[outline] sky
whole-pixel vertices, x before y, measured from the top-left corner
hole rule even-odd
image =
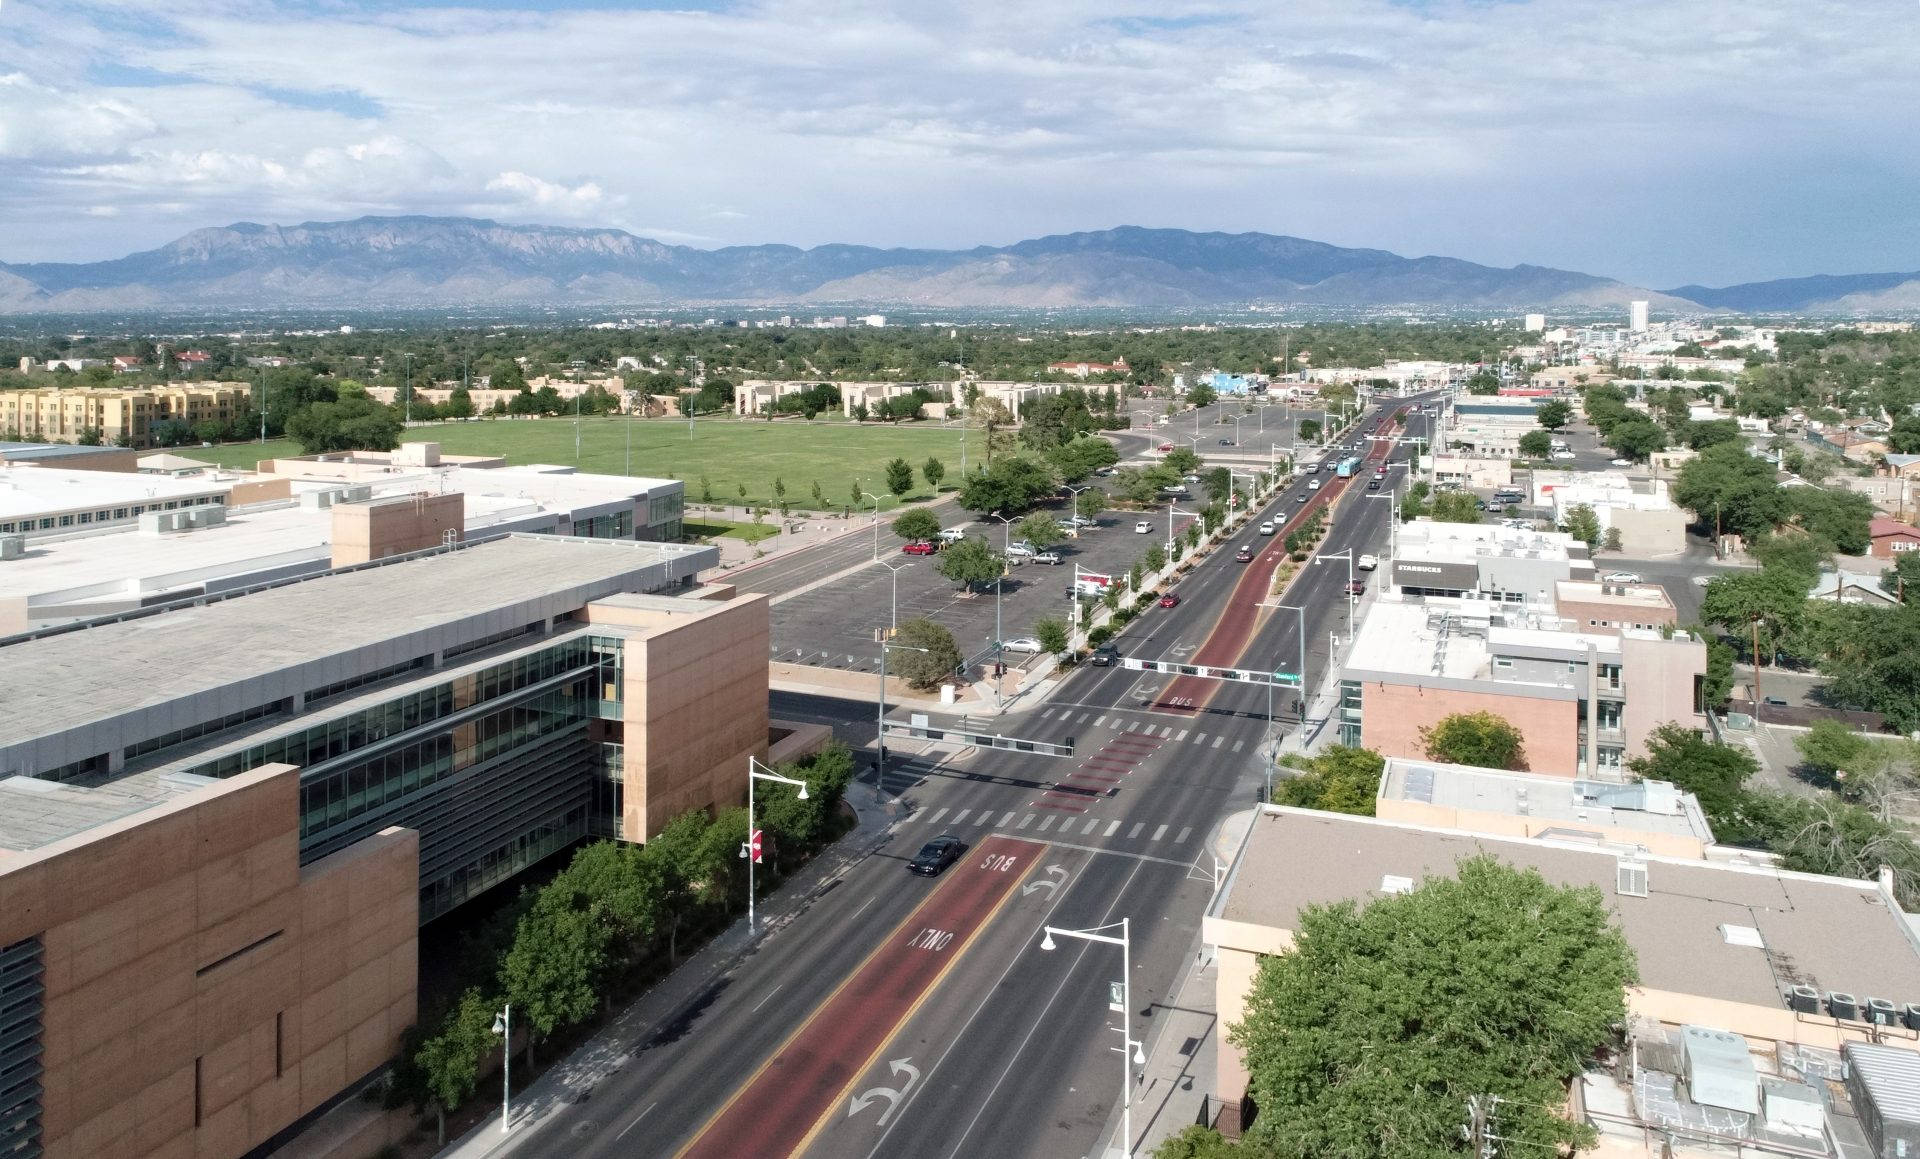
[[[795,0],[677,5],[595,0],[0,0],[0,262],[99,260],[161,245],[195,228],[244,221],[283,223],[397,213],[472,215],[513,222],[616,227],[675,244],[834,243],[957,248],[1123,224],[1287,234],[1338,244],[1582,270],[1656,288],[1829,273],[1920,269],[1920,0],[980,0]]]

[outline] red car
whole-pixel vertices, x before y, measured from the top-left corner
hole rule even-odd
[[[1348,594],[1355,596],[1364,595],[1366,588],[1365,581],[1360,579],[1355,579],[1346,584],[1346,590]]]
[[[904,544],[901,550],[904,554],[931,556],[937,552],[937,546],[928,541],[915,541]]]
[[[1180,597],[1177,593],[1169,592],[1161,596],[1158,603],[1161,608],[1172,608],[1177,606],[1180,601]]]
[[[1173,448],[1172,443],[1162,443],[1157,446],[1156,450],[1163,453],[1170,452]]]

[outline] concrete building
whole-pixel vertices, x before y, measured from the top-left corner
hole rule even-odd
[[[1542,313],[1527,313],[1523,319],[1523,330],[1532,333],[1544,333],[1546,329],[1546,316]]]
[[[132,473],[72,469],[28,463],[4,462],[0,464],[0,536],[15,535],[33,539],[115,526],[132,527],[151,514],[224,508],[234,500],[235,487],[240,486],[243,501],[251,492],[244,482],[230,475],[171,478]]]
[[[0,463],[20,463],[80,470],[115,472],[134,472],[137,468],[138,452],[128,448],[57,443],[45,444],[38,443],[0,442]]]
[[[1387,580],[1391,592],[1398,598],[1451,606],[1524,605],[1544,612],[1553,609],[1555,584],[1570,579],[1591,579],[1594,573],[1586,546],[1565,533],[1522,530],[1489,524],[1455,524],[1422,519],[1401,526]]]
[[[1340,683],[1339,740],[1392,756],[1416,758],[1426,755],[1422,732],[1450,715],[1486,711],[1509,721],[1524,734],[1526,770],[1559,776],[1622,780],[1627,759],[1644,754],[1647,737],[1660,725],[1672,721],[1696,730],[1705,728],[1701,686],[1706,670],[1706,644],[1686,633],[1626,627],[1566,632],[1558,616],[1489,604],[1448,608],[1383,599],[1367,615],[1347,656]]]
[[[1568,630],[1617,634],[1625,630],[1660,630],[1677,627],[1677,609],[1659,584],[1617,584],[1595,581],[1563,581],[1555,585],[1556,611]]]
[[[41,971],[44,991],[0,1003],[0,1083],[12,1084],[20,1058],[37,1068],[24,1097],[0,1107],[47,1155],[176,1154],[229,1158],[253,1149],[388,1059],[414,1017],[415,929],[570,844],[596,835],[644,842],[677,813],[741,801],[748,757],[782,760],[824,740],[821,729],[770,723],[767,712],[768,605],[765,597],[692,586],[713,548],[517,535],[0,640],[0,680],[13,710],[0,728],[0,991]]]
[[[1433,456],[1433,478],[1436,483],[1452,483],[1471,488],[1506,487],[1512,484],[1512,460],[1511,456],[1456,453],[1440,453]]]
[[[1532,387],[1548,390],[1561,395],[1575,394],[1588,386],[1605,384],[1613,380],[1613,374],[1609,371],[1591,366],[1544,366],[1531,374],[1529,380]]]
[[[1536,470],[1531,475],[1533,505],[1553,507],[1556,525],[1565,525],[1573,508],[1584,504],[1593,510],[1603,530],[1619,529],[1622,552],[1633,558],[1652,558],[1683,553],[1688,513],[1671,502],[1666,483],[1655,479],[1632,482],[1619,471],[1592,472]]]
[[[1531,836],[1511,832],[1518,819],[1503,808],[1529,813],[1543,794],[1530,790],[1523,801],[1435,805],[1433,822],[1348,815],[1263,806],[1203,922],[1203,938],[1216,952],[1216,1011],[1221,1026],[1240,1021],[1262,957],[1290,952],[1305,908],[1354,900],[1363,904],[1454,872],[1460,859],[1485,854],[1559,884],[1599,889],[1635,953],[1641,981],[1626,990],[1631,1047],[1622,1059],[1623,1098],[1615,1075],[1598,1067],[1575,1084],[1567,1111],[1602,1130],[1601,1156],[1866,1155],[1873,1151],[1744,1133],[1786,1117],[1760,1101],[1798,1093],[1767,1081],[1822,1089],[1843,1074],[1842,1057],[1870,1044],[1911,1050],[1920,1039],[1903,1014],[1920,989],[1920,946],[1887,878],[1865,881],[1790,872],[1767,865],[1763,856],[1707,845],[1700,854],[1662,852],[1674,843],[1696,840],[1673,815],[1556,801],[1577,816]],[[1722,1102],[1703,1081],[1675,1082],[1688,1071],[1677,1044],[1692,1029],[1722,1036],[1734,1067],[1746,1062],[1746,1089],[1732,1092],[1754,1099],[1753,1112],[1703,1116],[1697,1108]],[[1219,1035],[1216,1095],[1232,1109],[1247,1095],[1247,1074],[1239,1050]],[[1861,1140],[1855,1106],[1814,1125],[1812,1138]],[[1866,1019],[1870,994],[1901,1015],[1880,1025]],[[1811,1091],[1816,1109],[1832,1102]],[[1382,795],[1390,809],[1411,809]]]
[[[1639,333],[1647,331],[1649,327],[1649,303],[1643,299],[1630,302],[1629,311],[1629,330],[1635,333]]]
[[[203,385],[172,385],[137,389],[61,387],[0,391],[0,431],[10,438],[73,442],[94,431],[105,441],[121,447],[145,447],[153,442],[153,427],[174,420],[191,426],[206,421],[226,423],[250,411],[253,389],[246,384],[216,383]]]

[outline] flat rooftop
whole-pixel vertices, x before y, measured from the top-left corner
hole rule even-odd
[[[105,446],[87,446],[63,443],[45,444],[0,440],[0,458],[18,462],[31,462],[41,458],[61,459],[100,454],[117,455],[126,453],[124,448]]]
[[[1662,586],[1655,584],[1610,584],[1592,581],[1568,580],[1555,583],[1556,603],[1571,600],[1579,602],[1605,603],[1649,611],[1674,611],[1674,605]]]
[[[1513,604],[1495,607],[1470,604],[1457,607],[1379,598],[1363,620],[1346,663],[1347,670],[1404,674],[1467,680],[1492,680],[1491,655],[1535,651],[1583,653],[1590,644],[1602,655],[1617,655],[1621,649],[1618,636],[1559,630],[1559,617],[1533,614]],[[1522,685],[1527,682],[1502,680],[1501,685]]]
[[[1498,524],[1465,524],[1425,521],[1416,521],[1401,526],[1397,553],[1400,558],[1428,561],[1473,562],[1484,557],[1524,557],[1554,559],[1572,559],[1572,537],[1562,532],[1545,532],[1505,527]]]
[[[194,778],[133,778],[93,788],[23,776],[0,778],[0,869],[5,869],[7,851],[27,852],[103,824],[136,814],[178,795],[195,790],[202,782]]]
[[[1920,954],[1901,914],[1871,883],[1750,866],[1656,857],[1638,858],[1647,868],[1648,897],[1620,896],[1616,891],[1616,853],[1568,843],[1465,833],[1324,812],[1264,806],[1216,910],[1217,918],[1294,931],[1306,906],[1383,897],[1384,877],[1422,878],[1452,874],[1460,859],[1486,853],[1514,866],[1538,870],[1549,882],[1598,888],[1637,953],[1642,983],[1651,989],[1782,1008],[1784,988],[1795,984],[1920,1003]],[[1721,931],[1723,924],[1758,930],[1764,948],[1730,944]]]
[[[0,522],[50,512],[162,502],[229,491],[233,480],[217,480],[206,475],[181,478],[130,472],[93,471],[40,465],[29,462],[0,462]]]
[[[512,535],[457,550],[318,576],[248,594],[24,640],[0,648],[0,688],[8,689],[0,746],[15,744],[132,711],[166,704],[182,696],[239,684],[309,661],[352,652],[577,588],[606,585],[675,562],[684,569],[711,566],[716,554],[712,547],[568,537]]]
[[[1379,796],[1386,799],[1410,801],[1459,809],[1564,821],[1570,830],[1603,828],[1691,837],[1710,844],[1714,836],[1694,797],[1683,793],[1646,792],[1644,786],[1529,775],[1455,764],[1391,757],[1386,762]],[[1671,806],[1672,812],[1654,811]]]

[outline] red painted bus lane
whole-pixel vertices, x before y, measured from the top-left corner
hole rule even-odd
[[[1043,846],[992,835],[971,848],[925,901],[835,990],[679,1153],[680,1159],[738,1159],[743,1156],[783,1156],[796,1153],[821,1119],[839,1108],[844,1090],[864,1071],[868,1062],[958,958],[1033,867]]]

